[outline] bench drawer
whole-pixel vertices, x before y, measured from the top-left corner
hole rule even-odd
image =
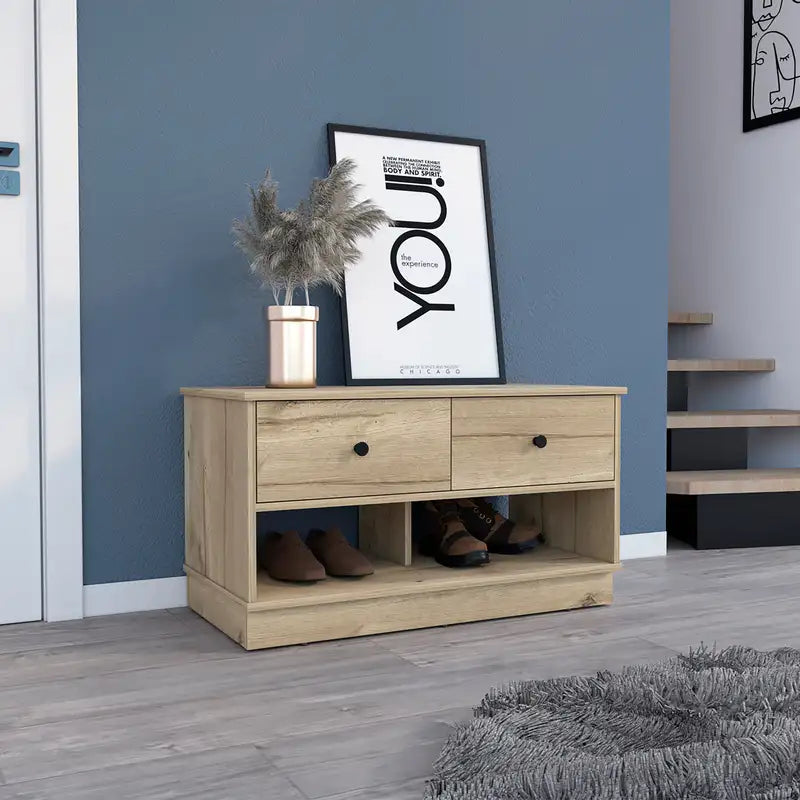
[[[454,398],[452,402],[452,485],[454,490],[614,480],[615,467],[615,409],[613,396],[556,397]]]
[[[406,400],[383,400],[258,402],[256,412],[257,502],[316,499],[450,490],[450,399],[410,399]]]

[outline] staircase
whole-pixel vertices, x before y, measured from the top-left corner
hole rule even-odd
[[[694,358],[668,360],[667,467],[667,533],[700,549],[707,549],[800,544],[800,469],[749,469],[747,456],[748,428],[800,427],[800,410],[769,409],[751,410],[689,411],[688,375],[693,372],[762,373],[775,371],[774,359],[717,359]],[[713,325],[713,314],[704,312],[670,312],[669,325]]]

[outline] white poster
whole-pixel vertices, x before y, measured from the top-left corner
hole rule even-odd
[[[348,271],[345,282],[344,315],[348,383],[503,383],[504,373],[498,316],[484,144],[480,141],[330,125],[329,136],[332,162],[351,157],[358,166],[354,178],[361,186],[361,199],[372,198],[394,221],[394,225],[359,243],[363,258]]]

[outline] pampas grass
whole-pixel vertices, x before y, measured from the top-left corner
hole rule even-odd
[[[276,304],[280,304],[280,292],[284,292],[283,305],[291,305],[296,289],[303,288],[306,304],[310,305],[309,288],[325,284],[341,295],[345,271],[361,257],[357,241],[392,223],[390,219],[372,200],[355,201],[359,187],[352,178],[356,165],[351,159],[344,159],[332,167],[327,178],[314,180],[308,199],[301,202],[296,209],[281,211],[278,206],[278,186],[268,170],[259,185],[251,189],[251,214],[243,220],[235,220],[232,229],[236,246],[249,257],[251,272],[260,278],[263,285],[270,287]]]

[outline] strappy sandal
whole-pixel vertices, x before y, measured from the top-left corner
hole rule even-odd
[[[421,555],[432,557],[442,566],[454,568],[480,566],[490,562],[486,544],[472,536],[465,528],[460,518],[456,504],[451,502],[425,503],[420,513],[422,535],[419,542],[419,551]]]
[[[489,552],[500,554],[518,554],[532,550],[544,541],[540,526],[534,519],[527,523],[516,523],[500,514],[490,503],[482,499],[460,499],[456,501],[460,517],[467,531],[487,545]]]

